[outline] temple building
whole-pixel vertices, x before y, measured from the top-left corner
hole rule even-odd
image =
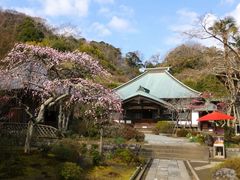
[[[184,123],[187,125],[198,126],[197,120],[203,111],[212,111],[216,109],[215,105],[211,103],[206,103],[201,101],[199,105],[193,106],[193,102],[198,104],[198,99],[201,98],[201,93],[189,87],[181,82],[171,75],[169,71],[171,69],[168,67],[162,67],[158,68],[150,68],[140,75],[116,88],[115,90],[122,100],[122,104],[123,110],[121,121],[122,122],[130,124],[141,123],[154,123],[160,120],[171,120],[175,121],[178,119],[180,124],[184,125]]]

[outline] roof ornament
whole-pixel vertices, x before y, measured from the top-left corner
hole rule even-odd
[[[141,66],[143,67],[139,68],[139,72],[143,73],[144,72],[146,71],[146,67],[145,66]]]
[[[142,91],[149,94],[150,92],[150,90],[146,88],[142,87],[144,86],[139,86],[138,90],[136,91]]]

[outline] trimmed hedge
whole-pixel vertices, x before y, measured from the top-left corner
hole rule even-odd
[[[168,134],[172,133],[174,128],[174,124],[168,121],[158,121],[153,131],[155,135],[156,134],[163,133],[168,133]]]

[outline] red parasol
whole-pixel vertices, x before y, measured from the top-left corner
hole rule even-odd
[[[212,120],[210,121],[226,120],[233,120],[234,118],[235,117],[219,112],[215,112],[217,111],[213,112],[201,117],[202,118],[196,119],[199,121],[208,121]]]

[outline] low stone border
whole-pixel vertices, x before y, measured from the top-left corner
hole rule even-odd
[[[130,178],[130,180],[141,180],[144,175],[146,172],[147,168],[149,168],[149,166],[151,163],[152,159],[150,159],[152,158],[148,159],[147,163],[145,163],[145,164],[138,167]]]
[[[188,160],[186,161],[189,168],[191,172],[194,177],[195,180],[200,180],[194,169],[191,165],[189,161]]]

